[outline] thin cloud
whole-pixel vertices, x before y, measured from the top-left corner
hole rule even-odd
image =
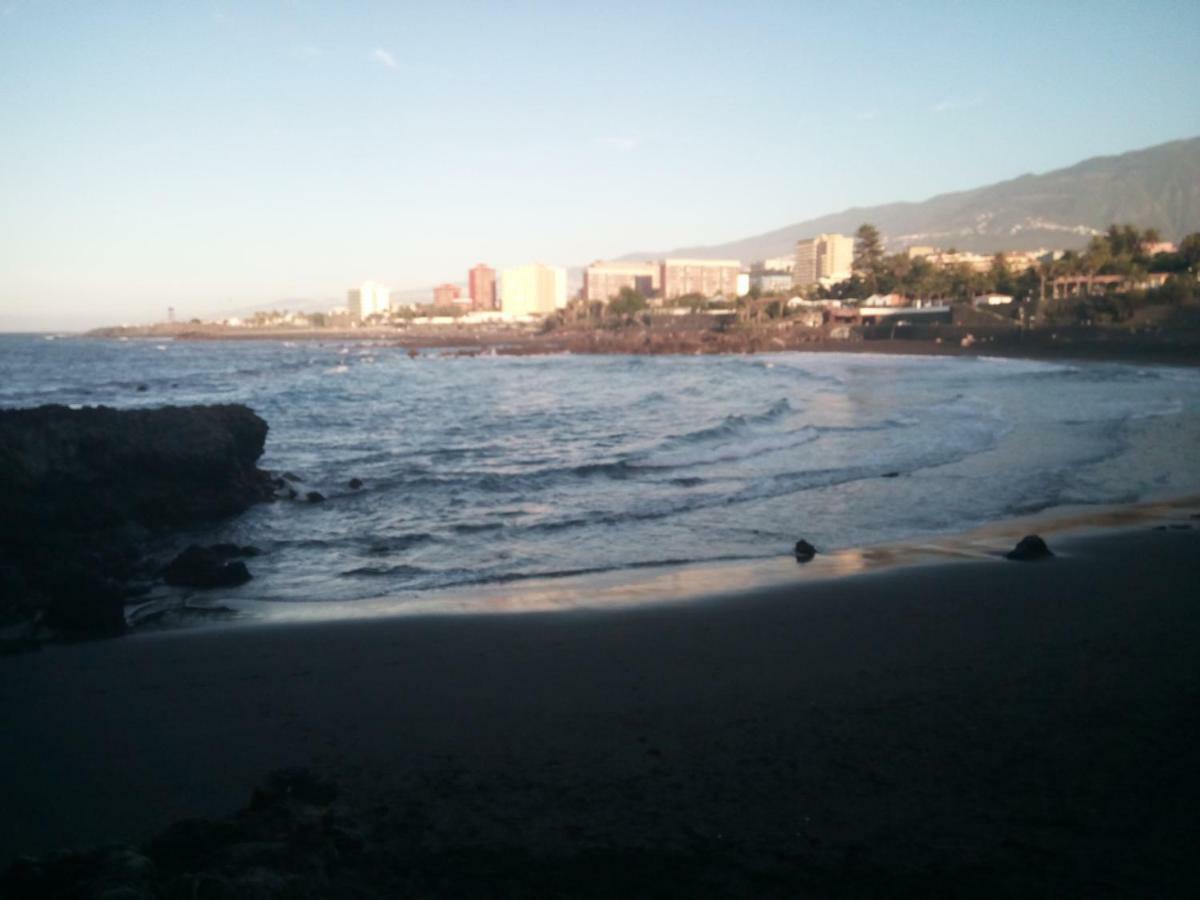
[[[394,69],[398,69],[398,63],[394,56],[387,51],[381,48],[375,48],[370,55],[371,59],[377,63],[387,68]]]
[[[606,136],[596,139],[600,145],[612,150],[619,152],[629,152],[637,148],[640,142],[637,138],[630,136]]]
[[[965,100],[944,100],[931,106],[931,111],[935,113],[944,113],[958,111],[970,108],[978,105],[982,102],[982,98],[977,97]]]

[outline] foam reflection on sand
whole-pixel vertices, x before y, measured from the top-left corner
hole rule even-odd
[[[399,616],[542,613],[563,611],[614,610],[730,596],[870,573],[883,573],[907,567],[959,562],[996,560],[1023,536],[1035,532],[1065,542],[1068,555],[1070,538],[1101,531],[1165,525],[1200,511],[1200,495],[1120,506],[1063,509],[991,524],[958,535],[820,552],[811,562],[799,564],[789,556],[740,562],[718,562],[616,570],[552,578],[533,578],[461,589],[402,593],[355,601],[275,603],[229,601],[248,621],[264,623],[309,622]]]

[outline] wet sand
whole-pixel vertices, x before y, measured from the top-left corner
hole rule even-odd
[[[241,806],[267,771],[305,765],[338,781],[351,810],[382,804],[409,827],[395,865],[432,860],[446,868],[438,895],[857,896],[1192,896],[1200,886],[1194,843],[1200,824],[1200,522],[1180,512],[1176,526],[1053,539],[1056,559],[1030,564],[983,557],[757,588],[687,603],[565,613],[397,618],[156,633],[1,658],[0,859],[110,841],[139,841],[181,817],[224,815]]]

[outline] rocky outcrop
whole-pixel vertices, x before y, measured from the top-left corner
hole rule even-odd
[[[0,494],[5,500],[5,515],[0,518],[0,622],[38,619],[61,633],[115,633],[124,630],[124,586],[138,566],[141,547],[148,538],[233,515],[273,495],[270,475],[256,466],[267,436],[267,423],[240,404],[132,410],[54,406],[0,411]]]
[[[164,568],[162,574],[165,582],[169,585],[202,588],[230,587],[242,584],[250,580],[251,576],[244,562],[238,560],[228,561],[233,557],[245,555],[240,548],[233,545],[218,544],[207,547],[190,545]]]
[[[1044,540],[1039,535],[1027,535],[1020,540],[1014,548],[1005,555],[1006,559],[1020,561],[1034,561],[1052,557],[1054,555],[1050,550]]]

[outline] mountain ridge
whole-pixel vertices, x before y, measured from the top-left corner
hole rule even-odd
[[[851,234],[865,221],[879,228],[891,252],[919,244],[982,252],[1023,249],[1069,249],[1082,247],[1090,236],[1117,222],[1158,229],[1168,241],[1200,230],[1200,137],[1190,137],[1119,154],[1090,157],[1066,167],[1039,174],[1027,173],[977,188],[939,194],[922,201],[901,201],[869,207],[852,207],[745,238],[717,244],[683,247],[664,252],[625,254],[621,259],[678,257],[736,258],[746,262],[793,253],[795,241],[825,233]]]

